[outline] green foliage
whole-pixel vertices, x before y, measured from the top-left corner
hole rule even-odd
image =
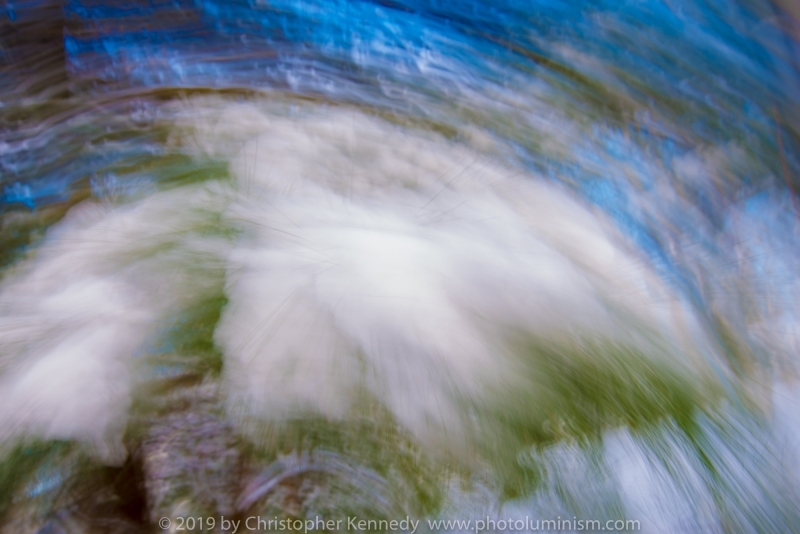
[[[203,376],[219,377],[223,364],[223,356],[221,350],[214,344],[213,334],[223,309],[227,302],[227,298],[220,293],[208,297],[194,304],[185,312],[166,336],[166,341],[172,348],[175,355],[192,373]]]
[[[35,478],[38,470],[61,461],[74,452],[74,444],[66,441],[29,441],[16,444],[0,458],[0,522],[2,522],[14,502],[20,498],[26,484],[30,485]]]
[[[494,466],[503,482],[505,498],[516,498],[535,489],[542,477],[541,467],[528,462],[522,467],[518,458],[532,448],[544,448],[559,442],[591,443],[601,441],[604,432],[625,426],[635,432],[670,420],[686,431],[691,431],[697,413],[710,403],[714,395],[714,389],[663,357],[655,358],[634,347],[603,340],[588,340],[560,344],[530,338],[519,345],[520,367],[517,381],[502,391],[497,391],[489,405],[475,407],[484,454]]]

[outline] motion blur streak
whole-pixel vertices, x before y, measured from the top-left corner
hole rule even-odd
[[[156,532],[161,518],[264,518],[399,520],[464,520],[577,518],[639,526],[643,532],[775,533],[796,531],[800,520],[800,390],[798,383],[800,101],[798,62],[799,13],[791,1],[645,0],[635,2],[465,1],[133,0],[6,1],[0,40],[0,519],[3,533]],[[224,523],[216,520],[199,523],[216,533]]]

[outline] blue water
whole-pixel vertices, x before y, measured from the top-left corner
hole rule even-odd
[[[669,250],[669,241],[688,240],[716,255],[725,206],[768,189],[783,198],[796,186],[800,161],[794,126],[798,104],[795,44],[775,22],[779,8],[762,2],[617,1],[385,2],[361,1],[331,2],[262,1],[88,2],[73,0],[62,6],[66,25],[63,41],[68,71],[74,80],[92,79],[86,97],[150,88],[244,88],[262,91],[277,90],[382,109],[456,125],[464,120],[460,110],[472,108],[476,125],[513,147],[523,164],[561,182],[607,212],[667,276],[671,276],[690,292],[698,292],[697,283]],[[3,157],[3,203],[35,207],[63,197],[72,184],[122,163],[127,167],[164,150],[143,135],[133,143],[109,143],[80,148],[72,130],[72,140],[56,139]],[[547,128],[501,100],[540,100],[580,117],[592,127],[556,158],[530,141],[533,135],[547,137]],[[726,147],[732,144],[753,152],[758,165],[734,167],[716,182],[708,177],[689,183],[669,174],[677,158],[704,147]],[[640,182],[635,188],[617,169],[629,167]],[[660,198],[659,186],[675,192],[679,199]],[[764,206],[764,218],[787,206]],[[15,16],[11,2],[4,16]],[[53,150],[53,142],[71,145]],[[652,201],[643,207],[642,196]]]
[[[0,50],[0,217],[35,216],[84,196],[99,199],[158,189],[161,184],[225,174],[227,161],[199,161],[169,142],[170,103],[208,94],[224,94],[234,100],[286,98],[328,106],[348,106],[441,133],[460,144],[479,134],[502,148],[496,157],[539,177],[604,216],[627,238],[626,246],[694,307],[701,321],[735,357],[723,332],[733,330],[770,376],[795,376],[800,262],[796,244],[800,233],[800,49],[783,4],[756,0],[578,0],[567,2],[540,0],[357,0],[343,1],[255,0],[43,1],[6,2],[0,16],[6,34],[45,18],[56,31],[46,44],[20,45],[9,36]],[[32,238],[13,242],[14,259],[36,248],[38,232],[30,230]],[[33,83],[54,71],[53,82]],[[165,365],[156,371],[168,376],[174,368]]]
[[[664,275],[696,299],[702,300],[698,270],[686,267],[699,257],[718,256],[723,264],[731,261],[723,238],[731,206],[741,206],[779,242],[795,231],[791,199],[799,188],[797,45],[776,21],[787,20],[780,7],[765,2],[687,1],[405,1],[250,1],[101,2],[72,0],[63,3],[63,53],[77,111],[21,125],[7,122],[1,137],[2,205],[34,209],[66,199],[81,183],[114,180],[116,167],[133,168],[169,153],[147,125],[159,114],[151,101],[129,97],[166,88],[274,90],[394,112],[457,127],[470,122],[509,146],[524,165],[564,185],[608,214]],[[726,166],[723,174],[699,176],[689,180],[675,172],[676,161],[688,155],[735,147],[748,162]],[[541,141],[561,126],[533,114],[550,106],[575,118],[583,132],[557,155],[541,149]],[[2,15],[7,23],[36,20],[38,7],[54,2],[8,2]],[[106,142],[103,135],[125,129],[127,139]],[[7,83],[21,65],[12,61],[5,74]],[[24,94],[7,87],[8,104]],[[694,252],[675,255],[681,244],[690,244]],[[34,93],[20,107],[37,105]],[[784,256],[787,249],[769,251]]]

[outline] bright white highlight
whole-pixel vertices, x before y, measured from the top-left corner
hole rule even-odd
[[[629,322],[663,333],[681,350],[671,351],[672,366],[696,365],[698,330],[670,294],[596,215],[540,179],[497,163],[500,158],[350,111],[324,110],[288,117],[241,105],[214,106],[208,102],[182,115],[187,118],[176,131],[199,153],[231,158],[232,181],[177,188],[120,206],[85,204],[50,231],[47,241],[34,256],[5,278],[0,296],[0,341],[3,371],[0,381],[0,424],[4,439],[25,433],[46,437],[89,440],[108,456],[115,456],[135,380],[135,357],[163,320],[223,282],[229,300],[214,336],[224,355],[224,379],[231,408],[276,421],[303,413],[345,419],[359,395],[366,393],[380,400],[406,428],[428,444],[463,435],[465,420],[461,400],[479,401],[515,376],[515,355],[506,342],[512,330],[566,340],[579,331],[649,348]]]

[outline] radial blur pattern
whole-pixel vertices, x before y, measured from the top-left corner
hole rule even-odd
[[[0,532],[37,534],[276,531],[375,532],[638,531],[650,533],[790,533],[800,526],[800,9],[794,0],[171,0],[5,0],[0,18]]]

